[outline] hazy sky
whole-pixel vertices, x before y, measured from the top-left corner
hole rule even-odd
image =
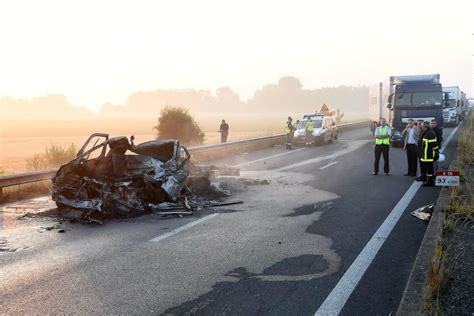
[[[221,1],[200,0],[196,1],[84,1],[16,0],[0,2],[0,96],[29,97],[54,93],[64,93],[73,104],[97,109],[105,102],[124,103],[128,95],[134,91],[167,88],[215,89],[225,85],[230,86],[245,99],[250,98],[255,90],[265,84],[275,82],[282,76],[291,75],[300,79],[306,89],[343,84],[368,84],[377,82],[390,75],[422,73],[441,73],[443,84],[460,86],[470,94],[472,87],[472,61],[474,22],[472,0],[436,1],[413,0],[381,1],[360,0],[356,1],[259,1],[255,0]]]

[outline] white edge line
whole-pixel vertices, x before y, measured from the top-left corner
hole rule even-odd
[[[459,125],[450,133],[442,146],[442,148],[440,150],[441,153],[444,152],[444,151],[447,147],[449,143],[457,131],[459,127]]]
[[[275,155],[262,158],[247,162],[235,165],[232,167],[240,167],[248,165],[254,163],[266,160],[293,153],[306,149],[307,148],[301,148],[293,150],[286,152],[280,153]]]
[[[333,315],[338,315],[341,311],[348,299],[382,246],[401,217],[406,208],[418,191],[422,184],[421,182],[414,182],[399,201],[382,224],[357,257],[315,313],[314,316]],[[443,147],[440,151],[445,150],[457,131],[457,126],[450,134],[446,140]]]
[[[210,219],[215,217],[219,214],[218,213],[214,213],[201,218],[182,226],[175,229],[169,232],[156,237],[150,240],[150,242],[158,242],[165,239],[178,233]]]
[[[319,168],[319,170],[322,170],[327,168],[338,163],[338,161],[335,161]]]
[[[355,260],[314,315],[338,315],[360,280],[371,263],[396,224],[406,208],[421,186],[422,182],[414,182],[402,198],[397,204],[383,223],[369,241]]]

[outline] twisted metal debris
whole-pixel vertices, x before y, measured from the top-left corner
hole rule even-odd
[[[90,136],[79,151],[75,159],[61,167],[53,179],[52,198],[60,210],[80,210],[80,218],[89,221],[101,221],[107,218],[115,218],[132,217],[152,212],[163,214],[189,214],[204,207],[220,205],[216,202],[195,194],[211,190],[214,195],[230,195],[226,191],[221,189],[214,179],[219,170],[228,175],[238,175],[238,169],[230,168],[220,168],[213,166],[197,166],[190,162],[190,152],[176,140],[154,140],[135,145],[133,135],[129,139],[125,136],[109,138],[109,134],[95,133]]]

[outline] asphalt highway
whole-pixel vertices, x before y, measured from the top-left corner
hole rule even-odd
[[[67,232],[47,231],[41,228],[55,223],[45,217],[19,222],[10,213],[1,212],[0,241],[18,251],[0,251],[0,314],[177,314],[301,315],[326,314],[361,315],[386,315],[396,311],[427,225],[408,213],[437,199],[440,189],[413,186],[413,178],[402,176],[406,171],[406,159],[404,149],[390,148],[391,176],[372,176],[373,160],[373,143],[366,127],[340,133],[338,141],[321,146],[289,150],[277,147],[242,154],[213,162],[241,167],[241,178],[223,178],[222,185],[232,189],[232,200],[243,200],[244,204],[199,211],[192,217],[179,218],[150,215],[130,220],[110,221],[103,225],[62,224]],[[445,150],[447,160],[438,167],[446,170],[453,155],[456,141],[455,135]],[[378,229],[387,223],[394,226],[385,236],[379,235]],[[403,206],[400,215],[391,220],[390,214]],[[267,184],[243,179],[268,180]],[[445,129],[445,139],[454,129]],[[406,196],[407,192],[415,194],[409,200]],[[381,247],[373,247],[374,241]]]

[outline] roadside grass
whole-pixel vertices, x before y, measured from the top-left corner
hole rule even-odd
[[[72,143],[68,146],[63,146],[51,144],[45,148],[43,153],[38,153],[26,158],[26,168],[31,171],[38,170],[53,168],[58,167],[70,161],[75,158],[78,151],[77,146]]]
[[[26,165],[28,170],[31,171],[54,168],[59,167],[73,159],[76,156],[78,149],[74,144],[67,146],[61,146],[59,145],[51,144],[46,147],[42,153],[32,155],[26,159]],[[0,203],[7,203],[36,197],[50,194],[51,184],[51,180],[45,180],[45,181],[2,188],[2,194]],[[5,175],[3,169],[0,169],[0,176]]]
[[[446,279],[447,271],[445,261],[446,263],[447,252],[446,245],[444,240],[440,240],[437,245],[433,259],[429,267],[428,274],[428,299],[425,304],[424,311],[429,311],[430,314],[437,315],[442,315],[442,306],[440,300],[441,295],[443,294],[446,288]]]
[[[44,181],[3,188],[2,197],[0,201],[0,205],[6,203],[24,200],[34,198],[40,196],[50,195],[51,191],[51,180],[46,180]]]
[[[443,222],[443,226],[442,235],[435,250],[435,253],[428,271],[428,295],[424,307],[424,311],[432,315],[444,315],[443,307],[441,303],[442,297],[448,286],[449,272],[456,261],[455,254],[450,251],[449,235],[455,233],[456,227],[474,222],[474,201],[471,190],[471,167],[474,161],[474,156],[473,117],[471,111],[466,119],[465,125],[458,138],[458,153],[457,167],[461,174],[461,187],[451,187],[449,192],[450,196],[449,203],[445,211],[446,216]]]

